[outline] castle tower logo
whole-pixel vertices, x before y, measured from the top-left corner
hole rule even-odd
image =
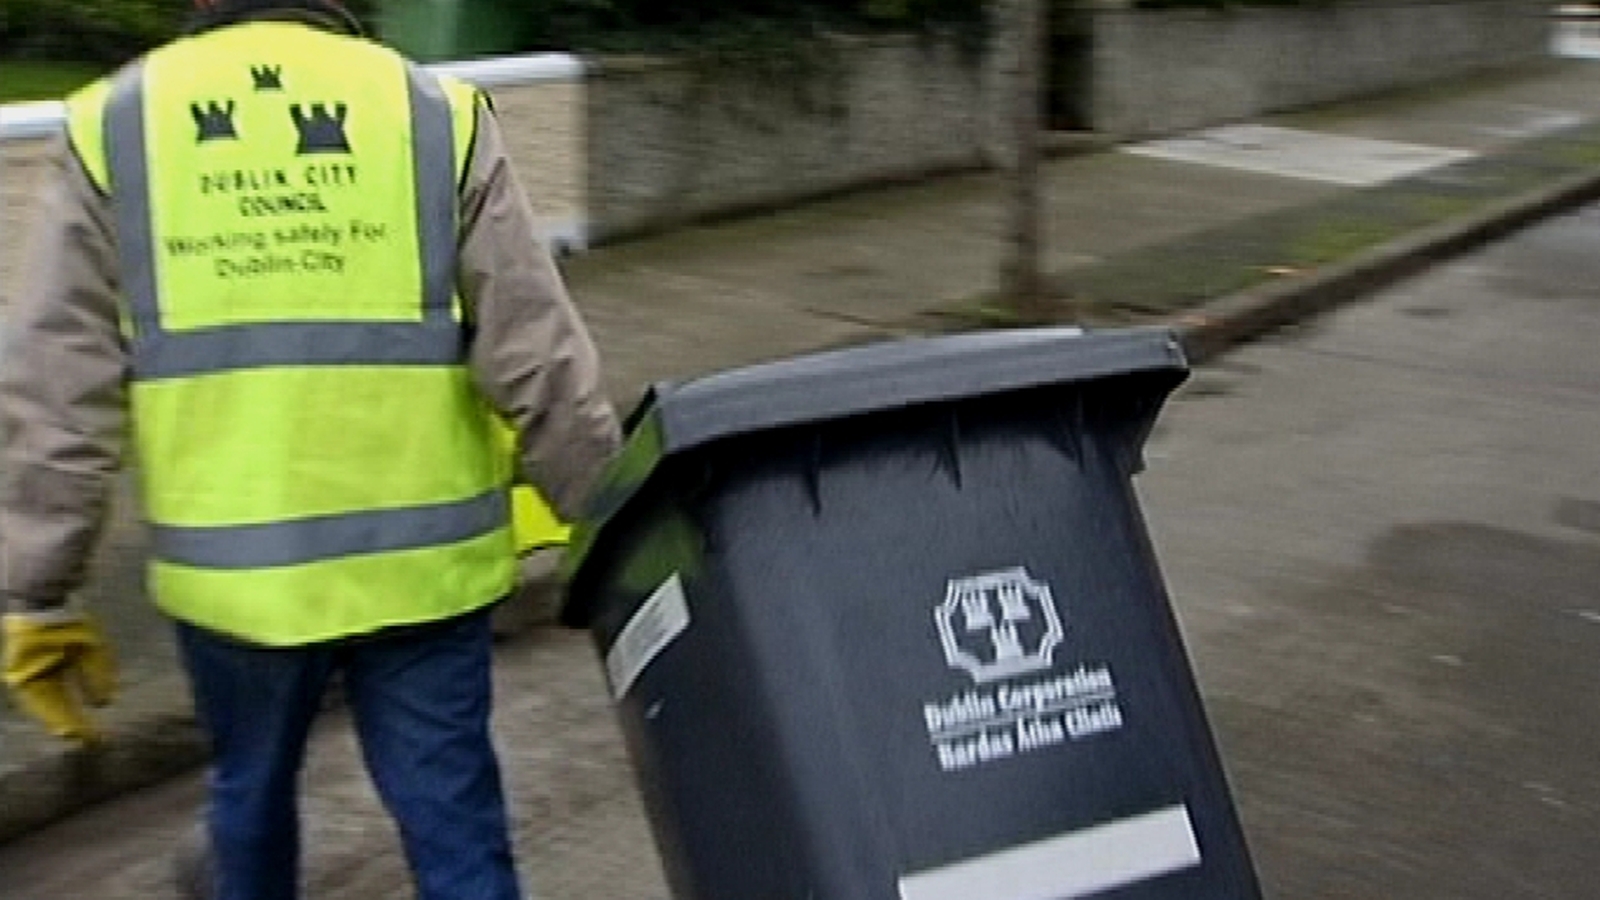
[[[191,114],[197,128],[197,144],[217,140],[237,140],[238,136],[233,119],[236,109],[236,102],[229,99],[224,106],[216,101],[207,101],[203,107],[198,101],[190,104]]]
[[[282,65],[257,65],[250,68],[253,84],[256,92],[283,91]]]
[[[967,672],[978,685],[1051,668],[1053,651],[1064,638],[1064,625],[1048,584],[1033,579],[1023,566],[948,581],[945,599],[934,611],[935,622],[948,665]]]
[[[293,104],[290,109],[291,115],[299,136],[296,154],[303,155],[336,153],[351,154],[351,150],[345,130],[348,108],[345,103],[338,103],[330,114],[326,104],[312,103],[308,110],[300,104]]]

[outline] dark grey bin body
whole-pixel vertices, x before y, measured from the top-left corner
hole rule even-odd
[[[1166,396],[1188,373],[1176,340],[1163,329],[1081,335],[1058,329],[990,333],[870,346],[744,369],[652,391],[630,424],[630,442],[577,535],[566,623],[589,628],[603,656],[674,896],[682,900],[1039,900],[1084,896],[1124,898],[1256,898],[1260,892],[1132,488],[1145,438]]]

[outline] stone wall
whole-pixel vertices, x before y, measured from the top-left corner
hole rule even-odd
[[[841,41],[816,72],[786,78],[756,67],[700,68],[662,61],[602,60],[591,63],[586,95],[587,211],[591,239],[605,240],[711,216],[767,207],[897,179],[997,164],[1007,156],[1004,73],[1015,48],[1001,27],[977,60],[946,44],[908,38]],[[1087,40],[1057,45],[1081,48],[1088,58],[1067,68],[1084,80],[1070,104],[1088,129],[1107,139],[1132,139],[1328,102],[1534,60],[1549,52],[1548,7],[1532,0],[1353,0],[1289,8],[1235,8],[1223,10],[1136,10],[1112,0],[1076,12],[1072,27],[1089,29]]]
[[[486,87],[503,122],[503,134],[519,180],[527,192],[534,212],[550,241],[565,249],[583,249],[587,160],[584,129],[584,85],[579,80],[561,81],[552,80],[529,84],[505,84]]]
[[[777,63],[767,59],[705,65],[652,60],[604,60],[593,66],[587,81],[588,213],[592,237],[603,240],[718,214],[785,203],[865,185],[983,165],[993,123],[988,120],[983,60],[948,45],[905,38],[843,41],[815,59]]]
[[[41,184],[41,176],[46,169],[48,141],[41,140],[0,141],[0,311],[20,289],[21,263],[26,246],[27,225],[35,209]]]
[[[1238,8],[1210,11],[1099,8],[1092,13],[1093,45],[1088,108],[1089,128],[1120,137],[1149,136],[1317,104],[1537,59],[1548,53],[1550,39],[1549,4],[1518,0],[1387,0],[1383,2],[1341,2],[1286,8]]]

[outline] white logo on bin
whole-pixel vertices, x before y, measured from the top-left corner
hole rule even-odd
[[[949,581],[943,603],[935,611],[935,620],[948,665],[965,671],[979,684],[1051,668],[1054,648],[1063,640],[1064,628],[1048,585],[1031,577],[1023,566]]]

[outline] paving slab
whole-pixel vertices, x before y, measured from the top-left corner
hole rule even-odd
[[[1135,155],[1356,186],[1375,185],[1471,158],[1470,151],[1256,124],[1240,124],[1203,129],[1188,135],[1147,142],[1128,147],[1125,151]],[[1574,116],[1561,118],[1569,125],[1580,121]]]

